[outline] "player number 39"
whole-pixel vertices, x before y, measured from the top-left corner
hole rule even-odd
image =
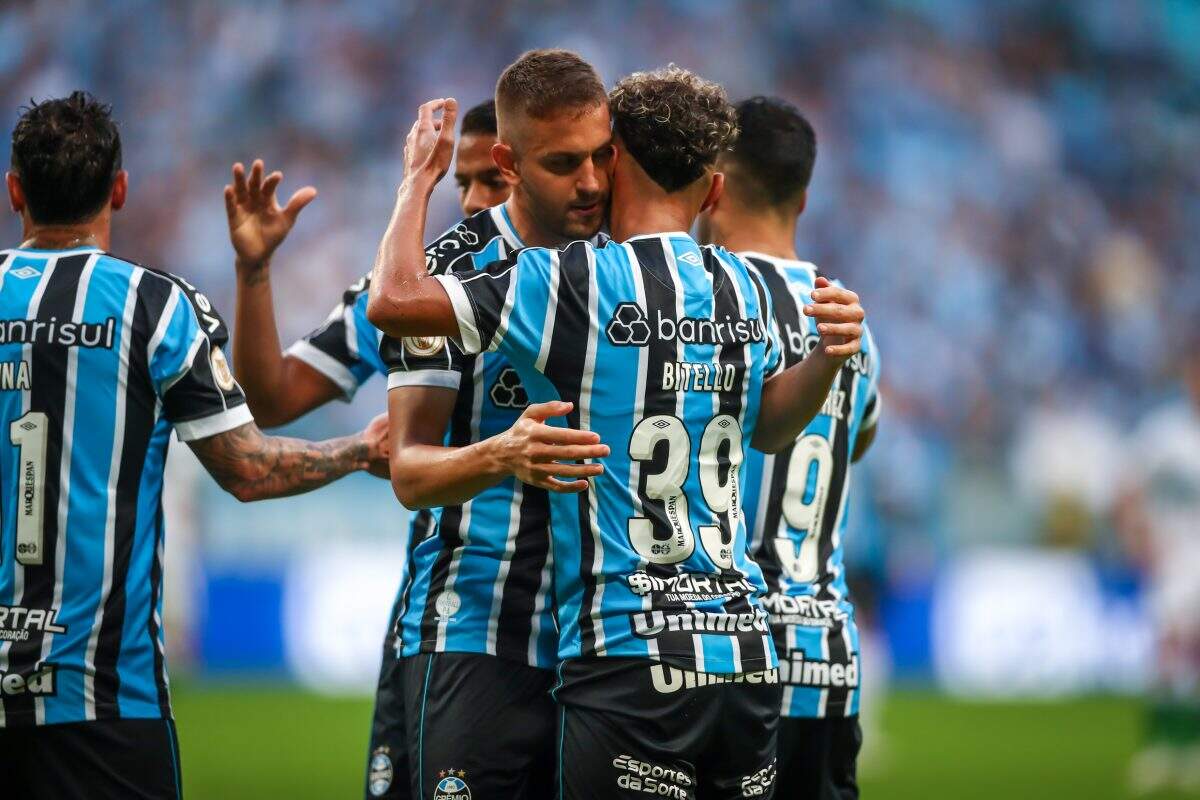
[[[663,471],[646,475],[644,496],[648,499],[662,502],[671,529],[667,538],[656,537],[652,520],[645,517],[630,517],[628,528],[631,543],[639,555],[651,563],[670,564],[686,560],[694,554],[697,537],[691,527],[687,497],[683,488],[689,473],[691,457],[691,438],[681,419],[668,415],[653,415],[642,419],[634,429],[629,445],[629,455],[636,461],[649,462],[660,442],[667,442],[666,466]],[[704,501],[714,515],[728,515],[736,500],[736,475],[742,460],[742,433],[738,419],[723,413],[710,420],[702,434],[698,458],[700,482]],[[718,568],[727,569],[733,566],[732,540],[726,541],[720,525],[703,525],[698,528],[699,538],[705,552]],[[720,457],[724,445],[726,456],[724,463]]]

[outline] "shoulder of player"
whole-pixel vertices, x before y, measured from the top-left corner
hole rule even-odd
[[[425,246],[426,266],[430,274],[438,274],[458,268],[458,262],[465,256],[476,254],[486,249],[490,244],[498,239],[503,240],[510,247],[515,244],[515,235],[509,236],[502,230],[496,219],[498,212],[494,209],[489,208],[461,220]]]
[[[154,285],[160,286],[165,293],[162,306],[166,308],[166,301],[170,294],[177,292],[187,301],[204,329],[210,334],[224,330],[224,322],[207,295],[186,279],[174,273],[145,265],[110,253],[103,253],[102,258],[105,263],[119,265],[139,275],[139,285],[148,287]]]

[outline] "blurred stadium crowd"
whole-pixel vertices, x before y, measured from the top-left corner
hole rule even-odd
[[[1112,524],[1125,438],[1145,412],[1178,390],[1177,367],[1200,313],[1200,7],[1187,2],[965,4],[950,0],[740,4],[735,15],[721,2],[442,3],[433,14],[419,2],[258,2],[251,4],[107,0],[103,14],[89,15],[86,3],[41,0],[0,5],[0,103],[12,123],[21,104],[85,85],[111,103],[121,121],[133,191],[116,231],[116,252],[185,274],[232,316],[233,269],[220,196],[231,162],[261,155],[285,169],[285,191],[312,182],[322,193],[276,260],[277,306],[286,342],[323,319],[345,286],[369,268],[400,176],[403,135],[419,101],[452,95],[469,106],[489,95],[500,69],[527,47],[554,45],[577,49],[608,79],[671,60],[725,83],[734,99],[760,93],[785,96],[810,116],[818,132],[819,154],[808,210],[801,222],[801,253],[860,291],[883,355],[886,412],[876,450],[858,471],[852,560],[897,575],[929,572],[940,553],[970,541],[1050,540],[1116,556]],[[453,196],[441,190],[432,228],[458,218]],[[368,414],[357,404],[340,411],[347,426]],[[4,241],[16,241],[17,220],[1,222]]]

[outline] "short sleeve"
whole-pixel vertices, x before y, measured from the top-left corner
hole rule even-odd
[[[515,361],[530,361],[535,364],[547,331],[547,316],[557,308],[560,264],[590,256],[587,243],[575,243],[562,252],[540,248],[527,248],[474,272],[457,272],[435,276],[445,289],[452,303],[459,326],[458,343],[465,354],[473,354],[485,351],[499,351]]]
[[[399,339],[385,335],[380,340],[379,355],[387,371],[388,389],[414,386],[439,387],[457,390],[460,385],[465,361],[469,359],[455,344],[444,337],[404,337]]]
[[[152,382],[162,405],[164,417],[172,423],[180,440],[189,441],[219,434],[253,421],[243,393],[233,376],[222,348],[228,340],[228,332],[224,322],[207,297],[183,280],[170,276],[174,283],[153,335],[147,346],[147,361]]]
[[[369,287],[369,276],[364,276],[350,286],[322,324],[287,349],[286,354],[305,363],[334,383],[342,392],[345,400],[351,399],[359,387],[373,375],[386,373],[386,367],[380,356],[380,332],[369,321],[366,315]]]

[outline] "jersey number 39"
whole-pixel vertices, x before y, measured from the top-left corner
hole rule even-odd
[[[691,438],[681,419],[668,415],[653,415],[642,419],[633,430],[629,445],[629,454],[634,461],[647,462],[653,459],[656,446],[665,441],[667,445],[666,467],[663,471],[646,475],[643,500],[662,502],[669,528],[666,536],[656,536],[653,521],[646,517],[631,517],[628,523],[628,531],[632,545],[639,555],[650,563],[669,564],[685,561],[694,553],[697,538],[691,527],[687,497],[683,488],[689,473],[691,457]],[[742,460],[742,432],[738,420],[726,413],[711,419],[703,431],[698,457],[700,482],[704,501],[715,515],[726,515],[736,507],[737,472]],[[703,525],[698,528],[699,538],[706,553],[717,568],[728,569],[733,565],[733,533],[726,535],[720,525]]]

